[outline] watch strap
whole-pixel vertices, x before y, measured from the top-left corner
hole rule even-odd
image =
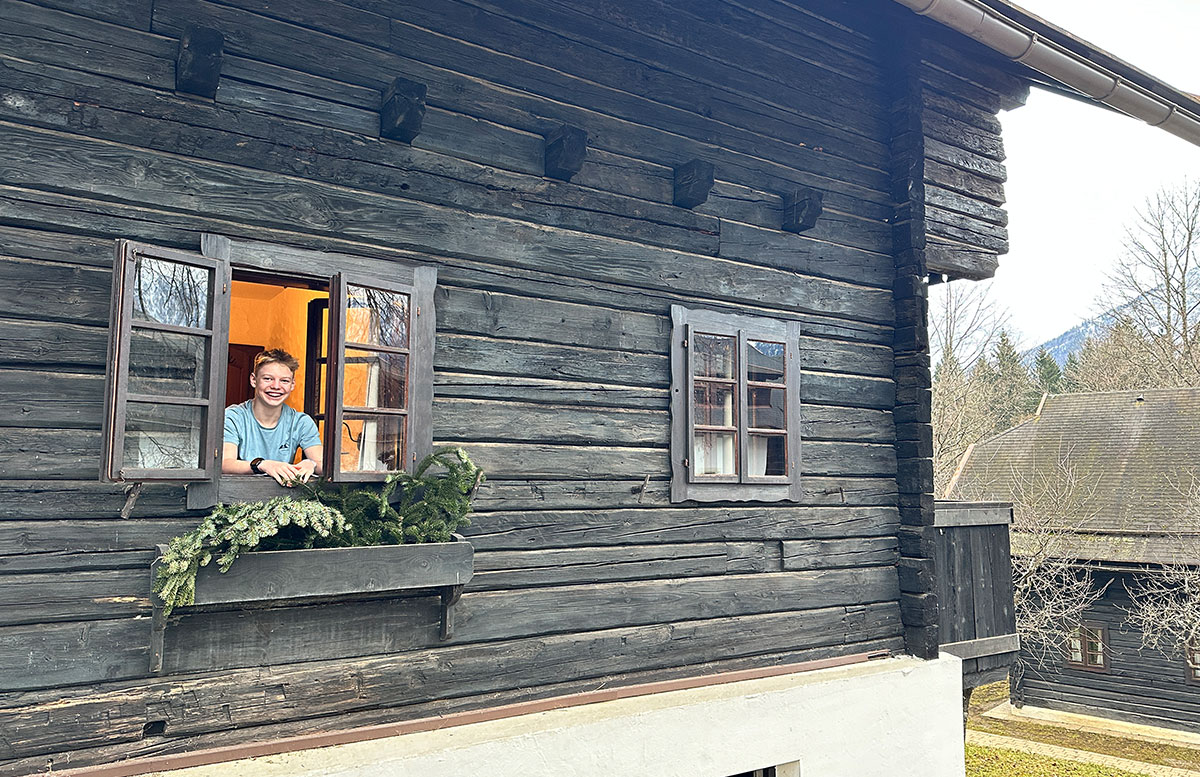
[[[263,471],[260,467],[261,462],[265,459],[259,457],[254,459],[250,462],[250,466],[252,473],[257,474],[263,474]]]

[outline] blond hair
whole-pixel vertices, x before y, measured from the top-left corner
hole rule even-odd
[[[289,369],[294,373],[299,369],[299,362],[296,358],[286,351],[282,349],[269,349],[261,352],[255,356],[253,373],[257,375],[262,367],[273,363],[277,363],[281,364]]]

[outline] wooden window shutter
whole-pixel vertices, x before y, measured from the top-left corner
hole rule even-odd
[[[193,481],[214,479],[220,470],[230,279],[230,266],[225,259],[119,240],[114,265],[101,472],[101,479],[112,481]]]
[[[435,322],[433,299],[436,276],[435,268],[416,268],[412,285],[397,283],[376,277],[346,272],[334,275],[330,295],[330,346],[326,378],[323,439],[325,454],[325,470],[334,481],[379,480],[391,471],[410,470],[432,450],[433,355]]]

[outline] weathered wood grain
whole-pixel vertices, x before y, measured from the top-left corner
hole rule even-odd
[[[121,26],[101,23],[65,12],[15,0],[5,0],[0,5],[0,44],[7,55],[31,61],[65,64],[156,88],[169,90],[174,88],[176,47],[176,40],[135,31]]]
[[[517,403],[505,401],[486,401],[443,398],[434,401],[434,430],[437,437],[503,442],[516,441],[664,446],[668,443],[669,416],[661,410],[600,409],[582,408],[567,404]],[[804,404],[801,409],[801,434],[803,440],[874,442],[890,442],[895,438],[890,412]]]
[[[397,247],[484,258],[503,264],[539,268],[568,265],[576,275],[632,285],[683,290],[690,287],[706,296],[740,299],[756,293],[763,303],[808,312],[839,314],[881,323],[892,320],[890,292],[827,281],[808,276],[679,253],[601,237],[553,232],[511,220],[461,213],[416,202],[360,193],[353,196],[334,188],[262,173],[254,182],[245,170],[236,172],[210,163],[182,162],[121,147],[75,139],[64,152],[63,138],[43,130],[13,129],[9,134],[12,155],[0,160],[0,183],[38,186],[51,176],[76,192],[156,205],[172,200],[185,207],[250,223],[285,223],[314,232],[358,237]],[[391,227],[397,218],[411,224],[400,234]],[[186,190],[175,183],[181,177],[190,182]],[[236,191],[238,196],[222,197],[221,191]]]
[[[124,486],[120,484],[99,483],[92,472],[87,479],[79,481],[14,479],[0,481],[0,521],[43,518],[65,521],[79,519],[114,518],[118,516],[125,502]],[[183,487],[164,484],[144,484],[131,516],[137,518],[169,516],[181,512],[183,503]]]
[[[82,571],[137,569],[146,569],[156,556],[156,551],[95,552],[87,551],[79,552],[60,550],[40,553],[16,555],[0,555],[0,574],[7,575],[52,571],[56,573]]]
[[[516,589],[537,586],[569,584],[586,584],[619,581],[781,571],[779,544],[774,542],[701,543],[556,549],[527,551],[500,551],[476,554],[476,571],[470,587],[472,591]]]
[[[824,539],[893,535],[900,522],[895,507],[792,507],[754,506],[750,507],[718,507],[564,511],[554,510],[479,513],[463,533],[479,551],[650,543]],[[562,531],[563,526],[571,526],[571,531]]]
[[[474,461],[488,473],[489,478],[500,480],[521,479],[629,479],[646,476],[659,477],[669,472],[668,451],[664,448],[650,448],[619,446],[585,446],[539,443],[481,442],[473,438],[465,439],[435,439],[435,444],[452,444],[465,446]],[[802,444],[801,455],[805,472],[816,475],[846,476],[886,476],[896,473],[895,447],[886,444],[810,441]],[[4,473],[5,451],[0,446],[0,473]]]
[[[581,679],[529,686],[465,697],[440,699],[430,702],[406,705],[399,709],[385,707],[342,714],[332,719],[299,720],[179,738],[168,736],[140,736],[147,714],[114,703],[111,708],[114,720],[107,732],[114,741],[120,741],[119,727],[126,724],[130,732],[126,739],[139,741],[120,744],[85,746],[62,756],[46,755],[6,761],[0,768],[0,773],[6,777],[31,773],[50,766],[103,764],[132,755],[149,756],[177,753],[192,749],[221,746],[327,731],[331,727],[346,728],[395,722],[398,716],[409,719],[459,712],[580,692],[660,680],[705,675],[744,669],[792,664],[850,654],[903,649],[902,640],[896,637],[882,637],[840,646],[827,646],[718,660],[680,667],[665,667],[644,671],[623,672],[600,679]],[[25,715],[40,722],[44,719],[39,711]],[[22,741],[23,746],[31,741],[27,736]],[[36,736],[45,729],[30,733]]]
[[[124,618],[116,620],[98,620],[70,623],[0,626],[0,691],[31,690],[132,678],[144,675],[149,659],[149,619]],[[0,726],[7,733],[0,741],[0,759],[20,754],[8,748],[17,734],[5,726]],[[69,746],[70,740],[63,740],[60,733],[54,744],[54,752]],[[81,731],[85,739],[89,732]]]
[[[894,566],[899,560],[898,544],[894,536],[893,537],[863,538],[807,541],[783,540],[782,545],[782,564],[784,570],[850,568],[865,568],[873,565]]]
[[[430,94],[455,95],[455,103],[445,107],[471,110],[485,119],[541,134],[557,123],[573,123],[597,131],[597,143],[607,150],[632,156],[651,154],[647,160],[668,166],[681,159],[713,151],[706,144],[713,133],[710,125],[703,133],[704,142],[690,140],[687,131],[680,134],[669,158],[651,129],[573,107],[571,99],[597,103],[589,84],[569,78],[562,94],[571,96],[568,100],[556,102],[551,107],[541,98],[493,88],[482,81],[368,48],[332,42],[326,36],[292,26],[263,24],[237,10],[186,0],[173,0],[155,5],[155,29],[170,33],[179,30],[186,20],[201,19],[231,32],[229,49],[252,56],[256,52],[273,51],[273,63],[382,90],[385,85],[381,73],[398,74],[430,85]],[[760,158],[717,149],[719,156],[711,161],[738,172],[736,178],[747,183],[759,182],[765,188],[777,187],[786,180],[803,185],[822,185],[840,190],[841,186],[827,179],[822,181]],[[850,213],[863,210],[863,200],[849,199],[827,195],[830,206]],[[299,52],[315,49],[327,50],[333,54],[318,60],[299,56]],[[639,115],[656,112],[657,105],[649,101],[639,106]],[[480,49],[471,49],[469,60],[456,59],[457,66],[466,61],[480,61]],[[875,209],[878,218],[885,218],[886,206]],[[622,94],[621,103],[630,98]]]
[[[9,759],[55,752],[64,727],[86,737],[80,745],[137,741],[147,720],[167,720],[169,736],[188,736],[223,730],[226,742],[242,726],[260,727],[336,714],[362,723],[372,710],[386,710],[390,721],[429,714],[429,703],[444,711],[456,698],[465,700],[460,709],[494,702],[488,695],[508,690],[539,687],[549,672],[556,680],[550,692],[567,692],[572,682],[617,677],[638,671],[643,678],[664,676],[664,670],[679,669],[686,673],[739,666],[772,665],[771,654],[763,655],[761,644],[778,644],[779,661],[802,652],[810,657],[826,648],[854,651],[851,646],[836,647],[833,635],[853,633],[868,641],[887,640],[894,646],[900,617],[894,604],[678,623],[668,631],[657,626],[594,632],[586,639],[586,653],[596,660],[572,663],[563,659],[580,648],[575,636],[511,642],[502,654],[489,644],[407,654],[403,659],[380,657],[346,662],[333,674],[330,662],[306,662],[278,670],[250,669],[153,682],[113,683],[86,690],[68,689],[18,695],[16,704],[0,709],[0,728],[21,733],[0,743],[0,756]],[[714,663],[703,653],[719,646],[723,660]],[[126,755],[138,754],[138,746],[121,748]],[[250,729],[255,739],[267,728]],[[150,750],[161,748],[160,741],[147,744]],[[311,723],[292,730],[311,731]],[[295,703],[278,704],[285,697]]]
[[[479,120],[450,112],[435,112],[417,148],[332,129],[328,114],[341,115],[344,105],[282,90],[267,90],[230,81],[226,93],[240,106],[164,101],[157,95],[50,67],[55,78],[18,61],[0,61],[0,81],[22,88],[0,104],[0,113],[51,128],[75,129],[85,124],[91,136],[121,141],[135,134],[144,146],[166,152],[188,147],[198,157],[340,184],[354,183],[361,188],[382,193],[404,192],[409,198],[587,230],[623,237],[636,227],[647,242],[702,253],[716,253],[716,220],[645,200],[630,201],[626,195],[635,180],[632,171],[610,185],[611,194],[506,172],[495,165],[507,158],[518,169],[540,174],[540,168],[520,162],[542,139],[532,134],[490,128],[489,142],[463,147],[464,138],[474,138]],[[321,127],[263,112],[283,109],[325,121]],[[358,108],[345,108],[352,114],[342,121],[363,130],[365,120]],[[88,95],[88,103],[71,98],[81,93]],[[311,91],[326,92],[322,84]],[[629,219],[647,217],[640,224]]]
[[[0,586],[0,626],[68,621],[111,619],[147,613],[151,603],[148,573],[144,568],[128,570],[55,572],[5,575]]]
[[[760,82],[758,90],[732,91],[719,77],[697,78],[697,71],[721,70],[720,66],[675,47],[669,49],[642,38],[633,57],[628,54],[629,35],[614,35],[606,23],[565,10],[561,5],[534,1],[518,6],[479,2],[469,10],[456,3],[412,3],[393,24],[393,50],[444,67],[454,67],[510,85],[537,83],[529,63],[547,65],[559,72],[579,72],[583,67],[592,79],[621,90],[636,82],[639,93],[652,101],[652,110],[661,111],[663,106],[689,109],[736,127],[747,123],[737,118],[751,111],[757,118],[758,130],[770,140],[756,139],[758,148],[781,145],[776,138],[793,143],[792,158],[802,165],[827,164],[829,177],[863,183],[865,171],[846,165],[842,159],[864,157],[847,150],[848,141],[857,145],[875,141],[871,150],[878,154],[877,118],[870,113],[871,99],[859,83],[825,71],[818,81],[787,81],[785,85]],[[430,42],[424,28],[449,31],[515,57],[496,57],[494,61],[465,66],[461,52],[439,41]],[[579,43],[568,49],[549,41],[560,40],[564,32]],[[733,136],[726,145],[738,149],[738,134],[725,129],[724,134]],[[792,69],[805,70],[809,63],[793,60]],[[822,105],[818,120],[809,118],[818,112],[807,106]],[[554,24],[553,36],[537,28]],[[728,29],[718,32],[730,46]],[[751,83],[759,80],[742,72],[741,77]],[[829,149],[844,158],[826,158]],[[828,114],[837,112],[837,123],[829,121]],[[858,133],[837,132],[839,126]],[[762,98],[776,94],[781,96],[769,101]],[[516,15],[521,23],[505,18]],[[678,15],[674,8],[666,16]]]
[[[6,282],[0,285],[0,307],[9,317],[70,323],[95,323],[107,321],[112,281],[111,271],[31,260],[1,258],[0,270]]]
[[[486,481],[477,492],[474,502],[476,509],[483,511],[531,509],[535,510],[625,508],[669,505],[669,485],[665,480],[569,481],[535,480],[531,481]],[[884,478],[824,478],[801,475],[802,505],[820,505],[887,506],[896,504],[896,489],[894,481]]]
[[[149,31],[151,20],[152,0],[38,0],[38,4],[141,31]]]

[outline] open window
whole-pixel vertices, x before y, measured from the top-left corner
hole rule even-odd
[[[431,450],[432,367],[436,270],[386,260],[238,241],[205,235],[200,254],[119,241],[114,277],[102,478],[113,481],[163,480],[189,483],[189,508],[262,497],[278,488],[269,478],[220,475],[223,407],[245,398],[252,356],[264,347],[283,347],[303,362],[289,403],[314,417],[321,431],[326,475],[337,481],[378,480],[395,471],[408,469]]]
[[[799,369],[796,351],[799,333],[798,323],[672,306],[672,501],[779,501],[800,499]]]

